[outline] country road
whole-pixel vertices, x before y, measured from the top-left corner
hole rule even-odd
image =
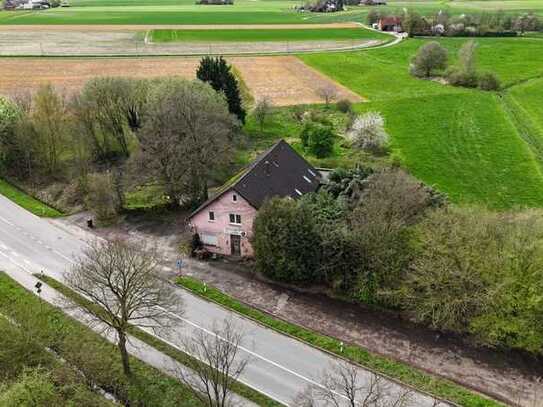
[[[163,335],[164,339],[177,346],[181,346],[180,338],[197,330],[209,330],[215,321],[222,321],[229,318],[246,333],[247,341],[241,353],[250,357],[251,362],[242,376],[241,381],[267,395],[286,405],[293,405],[292,401],[299,392],[309,385],[320,385],[319,381],[320,373],[334,362],[334,357],[296,340],[273,331],[193,295],[180,288],[177,292],[184,305],[184,316],[178,316],[179,324]],[[19,207],[0,194],[0,269],[5,271],[16,280],[28,282],[29,275],[44,270],[46,274],[62,281],[64,273],[69,271],[74,259],[82,252],[86,243],[81,238],[86,232],[82,231],[76,235],[58,227],[48,220],[39,218]],[[432,398],[420,393],[413,393],[409,406],[418,407],[432,406],[434,402]],[[386,380],[388,393],[392,395],[406,391],[403,387],[394,382]],[[360,377],[362,381],[369,381],[372,374],[360,368]],[[158,355],[154,364],[161,364]],[[89,233],[88,240],[93,237]],[[163,365],[163,370],[169,367]]]

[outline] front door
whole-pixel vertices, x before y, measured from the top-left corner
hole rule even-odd
[[[238,235],[230,235],[231,251],[231,255],[234,256],[240,256],[241,254],[241,237]]]

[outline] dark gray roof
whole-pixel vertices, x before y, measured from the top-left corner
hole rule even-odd
[[[297,199],[304,194],[316,191],[320,183],[320,173],[302,157],[284,140],[281,140],[262,154],[248,167],[241,173],[233,183],[223,186],[218,193],[203,204],[191,214],[191,217],[222,195],[227,191],[234,190],[257,209],[268,199],[275,196]]]

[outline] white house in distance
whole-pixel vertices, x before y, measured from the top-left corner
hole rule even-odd
[[[273,196],[288,197],[296,199],[307,193],[316,191],[320,184],[321,178],[319,171],[312,166],[287,143],[282,140],[261,155],[232,181],[224,185],[217,193],[198,208],[190,215],[189,222],[193,232],[198,234],[206,249],[213,253],[223,255],[249,257],[253,255],[253,250],[250,243],[253,222],[258,210],[265,201]]]

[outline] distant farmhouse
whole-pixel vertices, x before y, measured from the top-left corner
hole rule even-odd
[[[382,31],[393,32],[402,32],[402,26],[401,24],[402,22],[400,17],[392,16],[388,16],[390,17],[384,17],[380,19],[379,20],[377,24],[377,28]]]
[[[190,216],[189,222],[193,232],[198,234],[205,249],[212,253],[223,255],[247,257],[253,255],[253,250],[249,240],[251,236],[253,223],[258,210],[266,200],[272,197],[288,197],[292,199],[296,199],[310,192],[314,192],[319,188],[321,181],[321,176],[318,170],[313,167],[287,143],[281,140],[263,154],[238,176],[236,180],[222,187],[220,191],[194,211]]]
[[[4,10],[45,10],[51,8],[60,6],[63,7],[69,7],[70,5],[69,0],[61,0],[63,1],[55,0],[4,0]]]
[[[371,6],[386,5],[388,1],[384,0],[361,0],[359,4],[362,5]]]

